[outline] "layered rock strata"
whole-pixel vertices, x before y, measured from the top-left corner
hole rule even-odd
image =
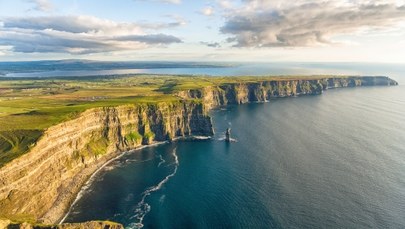
[[[325,90],[335,88],[367,86],[384,86],[399,85],[396,81],[384,76],[378,77],[337,77],[309,80],[284,80],[258,81],[250,83],[232,83],[184,91],[177,93],[180,98],[187,99],[201,99],[208,110],[214,107],[232,104],[240,104],[252,102],[264,102],[274,98],[305,95],[315,95],[322,94]]]
[[[0,169],[0,216],[12,218],[26,217],[48,223],[57,222],[69,207],[73,199],[89,176],[107,161],[123,152],[156,142],[170,140],[176,137],[195,135],[213,136],[211,120],[201,103],[184,101],[153,104],[135,105],[91,109],[84,112],[76,119],[59,124],[48,129],[32,149],[26,154],[16,159]]]
[[[9,220],[1,220],[0,218],[0,229],[55,229],[108,229],[124,229],[124,226],[120,224],[112,222],[106,221],[92,221],[81,223],[71,223],[56,225],[31,224],[26,222],[22,223],[18,223],[12,222]]]

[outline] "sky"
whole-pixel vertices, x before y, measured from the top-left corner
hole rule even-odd
[[[405,0],[231,0],[49,0],[0,0],[0,61],[50,60],[55,59],[73,59],[147,61],[228,61],[267,62],[283,61],[306,62],[368,62],[405,63]]]

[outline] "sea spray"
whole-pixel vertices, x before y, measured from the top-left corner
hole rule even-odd
[[[177,157],[176,150],[178,148],[174,148],[172,152],[172,155],[174,159],[174,169],[172,173],[167,176],[160,182],[156,185],[148,188],[141,194],[142,196],[141,201],[136,205],[135,214],[132,218],[136,220],[137,222],[129,224],[129,228],[137,228],[135,229],[141,228],[145,225],[142,224],[145,216],[150,212],[151,208],[151,206],[146,202],[146,198],[154,192],[160,190],[163,186],[163,185],[169,181],[171,177],[175,176],[175,173],[176,175],[179,164],[178,155]],[[162,161],[161,161],[158,166],[159,166]]]

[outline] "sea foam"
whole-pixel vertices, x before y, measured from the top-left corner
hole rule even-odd
[[[146,198],[154,192],[160,190],[163,186],[165,184],[177,173],[178,165],[179,167],[179,162],[178,157],[176,153],[176,148],[172,150],[172,155],[174,159],[174,169],[172,173],[168,175],[161,181],[156,185],[148,188],[142,193],[142,198],[140,202],[136,205],[135,214],[135,215],[131,218],[136,220],[138,222],[131,223],[128,228],[131,228],[138,229],[143,227],[143,220],[146,215],[150,212],[151,208],[151,206],[146,202]],[[163,160],[159,163],[158,167],[162,162],[166,161],[161,158]]]

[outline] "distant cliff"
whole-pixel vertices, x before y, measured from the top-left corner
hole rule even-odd
[[[367,86],[382,86],[399,85],[396,81],[384,76],[379,77],[337,77],[309,80],[283,80],[259,81],[248,83],[225,83],[221,85],[213,87],[214,86],[178,92],[178,96],[185,99],[202,99],[207,109],[219,106],[231,104],[241,104],[251,102],[261,102],[268,101],[273,98],[306,95],[313,95],[322,94],[325,90],[335,88]]]
[[[177,137],[184,137],[194,135],[212,136],[213,132],[211,119],[208,115],[208,111],[214,107],[230,104],[238,104],[261,101],[267,101],[273,98],[304,95],[317,95],[330,88],[381,85],[397,85],[397,83],[387,77],[338,77],[331,78],[308,80],[277,80],[236,83],[229,83],[178,92],[179,101],[150,104],[137,104],[114,107],[106,107],[90,109],[84,112],[74,119],[48,128],[38,142],[31,149],[28,153],[14,160],[0,169],[0,217],[13,219],[28,218],[34,221],[53,223],[58,222],[67,210],[83,185],[94,172],[102,165],[122,152],[155,142],[171,140]]]

